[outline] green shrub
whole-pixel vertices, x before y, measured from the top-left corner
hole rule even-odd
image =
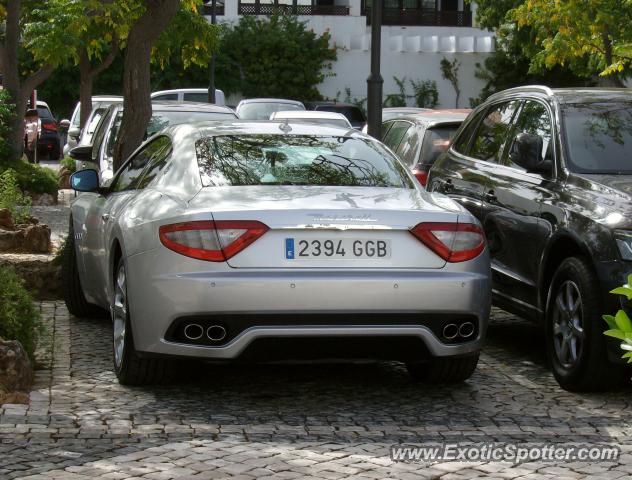
[[[0,90],[0,162],[5,161],[8,159],[10,152],[10,146],[6,139],[9,138],[10,130],[10,120],[13,112],[14,104],[9,103],[10,99],[8,92],[5,90]]]
[[[65,156],[60,162],[60,166],[64,168],[70,172],[70,173],[74,173],[76,170],[76,164],[75,160],[68,156]]]
[[[411,80],[411,84],[413,89],[416,106],[422,108],[429,108],[434,109],[438,103],[438,91],[436,81],[432,80],[420,80],[418,82]]]
[[[34,304],[30,295],[25,289],[21,280],[12,268],[0,266],[0,296],[1,300],[0,305],[0,337],[6,340],[17,340],[21,343],[32,360],[38,337],[43,333],[43,327],[39,313]]]
[[[24,195],[19,187],[16,174],[14,170],[10,168],[0,174],[0,208],[6,208],[10,210],[15,223],[25,223],[30,215],[31,198]]]
[[[57,175],[52,169],[23,161],[20,161],[0,166],[0,173],[9,168],[14,170],[19,186],[24,192],[40,194],[46,193],[55,196],[57,195],[58,187]]]
[[[632,363],[632,322],[625,310],[620,309],[615,316],[609,315],[604,315],[603,318],[608,325],[609,329],[604,332],[605,335],[613,337],[622,340],[621,347],[625,352],[621,358],[628,358],[628,363]],[[632,300],[632,273],[628,277],[628,283],[611,291],[610,293],[625,296],[628,301]]]

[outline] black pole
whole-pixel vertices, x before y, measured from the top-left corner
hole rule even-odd
[[[213,104],[216,102],[215,93],[215,54],[213,54],[210,61],[209,68],[209,75],[208,98],[208,102]],[[214,26],[216,23],[216,0],[212,0],[211,5],[212,7],[211,22]]]
[[[368,123],[368,134],[377,139],[381,139],[382,105],[382,97],[383,79],[380,72],[381,42],[382,8],[382,0],[373,0],[371,10],[371,73],[367,80],[368,94],[367,93]]]

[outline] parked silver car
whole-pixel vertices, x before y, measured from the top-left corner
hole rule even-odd
[[[77,171],[71,179],[72,187],[85,193],[72,202],[70,227],[63,265],[66,304],[71,313],[80,316],[94,315],[97,307],[110,310],[113,322],[114,367],[120,382],[131,385],[162,380],[168,372],[171,356],[224,360],[247,359],[266,360],[318,358],[384,358],[405,361],[413,377],[429,382],[456,382],[468,378],[475,369],[486,329],[490,305],[490,266],[484,235],[474,217],[446,196],[424,192],[403,164],[379,142],[357,131],[333,127],[279,122],[210,122],[167,127],[144,143],[116,174],[108,188],[100,187],[96,170]]]
[[[239,118],[245,120],[268,120],[272,113],[279,111],[286,111],[305,110],[304,104],[298,101],[284,99],[264,98],[253,98],[241,100],[238,104],[235,111]]]

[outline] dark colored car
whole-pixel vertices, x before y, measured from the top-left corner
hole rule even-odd
[[[37,109],[40,121],[40,130],[37,144],[38,154],[40,158],[46,157],[51,160],[59,160],[61,151],[59,135],[58,134],[58,125],[57,121],[51,112],[47,104],[41,101],[37,101]]]
[[[382,140],[413,172],[415,176],[424,187],[427,182],[428,172],[440,154],[446,151],[454,135],[463,121],[467,116],[470,110],[452,111],[430,110],[419,114],[397,117],[382,124]]]
[[[319,102],[304,102],[305,106],[307,110],[312,110],[334,112],[344,115],[349,121],[355,130],[356,129],[361,130],[366,123],[366,117],[362,109],[355,105],[346,103],[318,101]]]
[[[618,298],[608,291],[625,283],[632,266],[632,91],[621,89],[551,89],[537,86],[512,89],[493,95],[470,115],[457,134],[448,152],[440,157],[430,171],[427,189],[445,193],[468,208],[483,223],[492,259],[493,301],[497,307],[543,323],[547,354],[555,377],[563,388],[577,391],[609,388],[629,377],[629,371],[621,364],[619,342],[603,335],[606,325],[601,315],[615,312],[620,307]]]

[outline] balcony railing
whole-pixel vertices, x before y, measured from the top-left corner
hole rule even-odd
[[[211,16],[213,12],[213,8],[211,3],[207,3],[203,4],[203,11],[202,9],[203,14],[207,16]],[[222,16],[225,14],[224,11],[224,5],[216,5],[215,10],[215,14],[218,16]]]
[[[472,11],[446,11],[415,9],[384,8],[382,21],[383,25],[400,26],[445,26],[468,27],[472,26]],[[366,17],[367,25],[370,25],[371,20],[370,7],[364,7],[362,13]]]
[[[244,3],[240,2],[238,6],[238,13],[241,15],[271,15],[275,14],[288,15],[301,15],[305,16],[322,15],[331,15],[344,16],[349,15],[349,7],[345,6],[331,5],[313,5],[265,4]]]

